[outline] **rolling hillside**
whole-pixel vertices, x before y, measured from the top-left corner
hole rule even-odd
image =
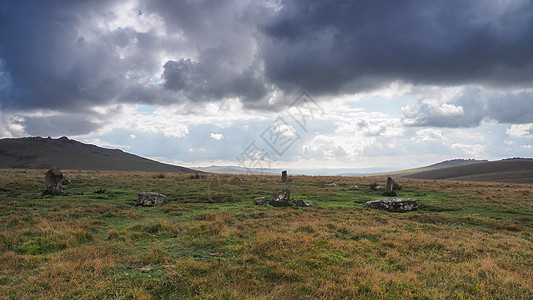
[[[449,160],[430,165],[428,166],[410,169],[394,171],[383,172],[371,174],[374,176],[383,177],[389,176],[400,177],[404,177],[409,178],[409,176],[422,172],[429,171],[435,171],[444,168],[474,164],[484,162],[487,160],[473,160],[457,159]]]
[[[496,161],[462,160],[456,160],[439,163],[426,167],[379,174],[372,174],[375,176],[391,176],[418,179],[437,179],[458,180],[481,181],[511,182],[522,183],[533,183],[533,159],[525,158],[515,158]]]
[[[35,137],[29,137],[26,138],[0,139],[0,168],[41,169],[47,169],[53,166],[63,169],[98,170],[135,171],[198,173],[197,171],[183,167],[166,164],[124,152],[117,149],[107,149],[92,145],[83,143],[63,137],[58,139]]]

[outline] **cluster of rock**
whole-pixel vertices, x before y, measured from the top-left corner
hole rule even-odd
[[[291,202],[290,197],[291,191],[284,187],[281,193],[273,196],[272,200],[267,201],[266,197],[258,197],[254,199],[254,204],[259,205],[263,205],[267,204],[276,207],[287,207],[291,206],[300,207],[308,207],[316,205],[317,203],[313,201],[297,199]]]
[[[68,184],[72,181],[68,177],[64,176],[60,169],[54,167],[48,170],[45,174],[45,181],[46,189],[43,194],[54,195],[63,195],[63,184]],[[162,205],[167,203],[168,201],[165,195],[157,193],[151,192],[140,192],[137,199],[136,204],[138,206],[149,206]],[[69,193],[69,195],[79,195],[84,193]]]
[[[365,202],[368,207],[379,209],[383,209],[394,212],[403,212],[415,210],[419,207],[419,200],[408,198],[385,198],[377,200]],[[318,205],[315,201],[297,199],[291,202],[290,198],[291,192],[288,188],[283,188],[281,193],[275,195],[269,202],[266,197],[258,197],[254,199],[254,204],[259,205],[263,205],[267,204],[276,207],[287,207],[291,206],[300,207],[308,207]],[[59,195],[63,193],[63,189],[62,184],[69,184],[71,180],[64,176],[62,172],[57,168],[52,168],[46,172],[45,177],[46,189],[45,193],[52,195]],[[168,201],[165,195],[153,192],[139,192],[136,204],[138,206],[153,206],[166,204]],[[387,177],[386,187],[375,185],[370,188],[376,191],[382,191],[386,189],[386,194],[397,190],[401,190],[401,186],[395,182],[391,177]],[[287,182],[287,171],[282,171],[282,181]],[[335,182],[329,186],[338,186]],[[358,186],[353,186],[358,189]]]
[[[371,201],[366,202],[366,205],[371,208],[382,209],[387,210],[393,212],[405,212],[415,210],[419,207],[419,200],[415,199],[407,198],[385,198],[377,200]],[[384,191],[383,195],[390,196],[396,196],[396,191],[401,190],[401,186],[394,181],[391,177],[387,178],[386,186],[376,185],[371,185],[371,190],[378,191]]]
[[[401,186],[394,181],[391,177],[388,177],[387,179],[386,186],[380,185],[371,185],[371,190],[376,191],[384,191],[390,193],[397,190],[401,190]]]

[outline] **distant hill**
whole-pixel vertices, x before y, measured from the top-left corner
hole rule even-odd
[[[256,168],[247,168],[239,166],[213,166],[206,167],[196,167],[192,169],[199,171],[217,174],[232,174],[236,175],[253,174],[274,175],[275,174],[281,173],[281,170],[276,169]]]
[[[510,182],[523,183],[533,183],[533,159],[529,158],[515,158],[496,161],[466,160],[459,160],[447,161],[425,167],[386,173],[373,174],[373,176],[389,176],[419,179],[438,179],[457,180],[480,181]]]
[[[188,168],[162,163],[124,152],[118,149],[107,149],[92,145],[83,143],[63,137],[58,139],[35,137],[28,137],[26,138],[14,138],[0,139],[0,168],[47,169],[54,166],[63,169],[98,170],[135,171],[197,173],[197,171]]]

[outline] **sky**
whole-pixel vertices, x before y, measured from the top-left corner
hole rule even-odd
[[[127,0],[123,1],[27,0],[0,0],[0,138],[35,136],[67,137],[108,148],[115,148],[164,162],[191,167],[215,165],[273,168],[381,168],[398,169],[421,166],[456,158],[493,160],[511,157],[532,157],[533,150],[533,1],[521,0],[385,0],[333,1],[308,0],[274,1],[232,0],[206,1]]]

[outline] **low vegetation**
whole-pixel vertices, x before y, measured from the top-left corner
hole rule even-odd
[[[347,177],[291,177],[291,182],[281,183],[278,176],[198,175],[167,173],[62,171],[71,179],[62,196],[41,196],[44,186],[44,170],[0,170],[0,287],[0,299],[75,298],[167,299],[172,298],[223,299],[268,298],[284,299],[321,298],[337,299],[362,297],[388,299],[407,298],[428,299],[441,298],[464,299],[533,299],[533,186],[524,184],[488,183],[399,179],[402,189],[397,196],[421,199],[420,210],[400,214],[366,208],[364,202],[384,197],[369,186],[384,179]],[[283,187],[290,188],[293,198],[317,201],[319,205],[309,208],[254,206],[252,198],[279,193]],[[165,193],[170,203],[157,207],[140,207],[134,206],[139,191]]]

